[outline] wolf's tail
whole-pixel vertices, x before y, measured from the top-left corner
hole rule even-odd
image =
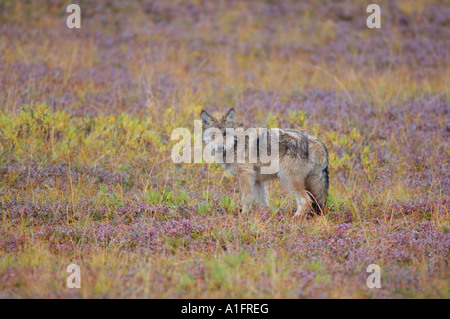
[[[329,175],[328,166],[317,173],[311,174],[308,178],[306,183],[307,189],[311,194],[310,194],[312,201],[312,206],[314,210],[317,214],[321,214],[324,210],[326,203],[328,193],[329,183]]]

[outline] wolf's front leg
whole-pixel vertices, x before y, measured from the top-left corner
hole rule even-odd
[[[253,190],[253,196],[256,201],[261,208],[269,208],[269,205],[267,195],[267,187],[266,183],[258,181],[254,183]]]
[[[253,191],[254,179],[253,175],[246,172],[245,172],[238,175],[239,184],[241,199],[242,213],[249,213],[252,207],[253,198],[252,193]]]

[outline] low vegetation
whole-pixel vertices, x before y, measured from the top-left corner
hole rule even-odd
[[[82,29],[67,29],[64,1],[0,1],[0,298],[116,298],[448,298],[450,230],[449,117],[448,88],[450,76],[448,7],[439,1],[382,1],[382,29],[367,29],[365,7],[360,1],[327,2],[213,1],[177,1],[170,2],[82,1]],[[294,219],[295,201],[277,182],[270,185],[271,210],[240,214],[237,183],[216,164],[174,164],[169,156],[175,142],[170,139],[173,128],[184,127],[191,129],[201,110],[226,111],[230,105],[236,107],[236,118],[250,126],[296,128],[311,131],[327,145],[330,158],[330,189],[326,215],[302,220]],[[66,288],[67,265],[75,263],[81,266],[81,289]],[[381,266],[381,289],[369,289],[366,284],[369,264]]]

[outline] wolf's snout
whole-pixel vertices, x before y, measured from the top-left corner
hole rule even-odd
[[[223,152],[225,150],[225,146],[223,145],[217,145],[216,147],[216,151],[221,152]]]

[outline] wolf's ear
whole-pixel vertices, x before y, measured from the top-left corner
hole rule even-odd
[[[211,117],[206,111],[202,110],[201,113],[201,117],[203,124],[207,125],[211,123]]]
[[[225,117],[228,123],[229,122],[233,122],[234,120],[235,111],[234,108],[231,108],[227,113]]]

